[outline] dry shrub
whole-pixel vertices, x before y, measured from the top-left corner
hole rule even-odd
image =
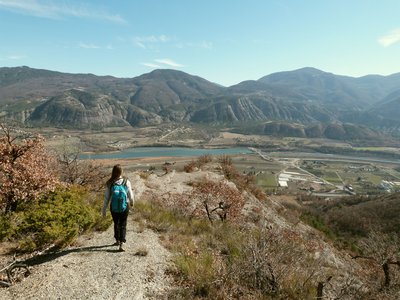
[[[186,173],[190,173],[194,171],[195,171],[196,167],[197,169],[197,164],[196,162],[192,160],[192,161],[185,165],[184,168],[183,168]]]
[[[152,173],[148,171],[139,171],[139,175],[141,179],[147,180]]]
[[[202,166],[207,164],[208,163],[212,162],[212,156],[208,154],[204,154],[206,155],[201,155],[197,160],[197,167],[201,168]]]
[[[207,154],[208,155],[202,155],[195,161],[193,160],[184,166],[184,171],[188,173],[190,173],[194,171],[198,168],[199,169],[208,163],[212,162],[212,156]]]
[[[108,175],[103,166],[99,163],[93,160],[82,160],[79,158],[81,153],[80,150],[74,149],[68,149],[66,146],[58,156],[59,172],[61,181],[67,183],[67,184],[78,185],[88,188],[93,191],[101,191],[104,187],[104,181]]]
[[[368,237],[360,241],[359,245],[364,255],[356,256],[353,258],[363,258],[374,262],[379,267],[381,267],[382,273],[380,273],[384,276],[383,287],[388,290],[395,285],[400,286],[400,274],[394,270],[397,270],[400,266],[400,241],[399,237],[396,233],[386,234],[376,231],[371,231],[368,235]]]
[[[240,173],[232,163],[232,161],[229,157],[223,156],[225,157],[220,158],[221,168],[225,178],[234,182],[239,190],[245,190],[253,194],[257,199],[262,200],[266,200],[266,195],[263,190],[258,187],[255,183],[255,177],[250,174],[244,174]]]
[[[165,229],[163,236],[163,244],[175,254],[174,259],[175,266],[170,271],[177,283],[177,287],[170,296],[171,299],[312,299],[316,297],[317,293],[316,289],[319,282],[324,283],[328,275],[336,275],[335,270],[328,274],[321,271],[321,263],[312,258],[311,254],[322,251],[321,245],[313,240],[307,241],[292,230],[267,229],[263,227],[250,229],[242,226],[241,222],[215,222],[211,225],[207,220],[205,206],[201,207],[203,219],[194,219],[186,213],[186,217],[178,214],[176,210],[170,211],[165,207],[173,208],[173,203],[164,200],[169,197],[166,194],[164,198],[154,197],[150,201],[137,203],[136,211],[142,214],[156,228],[160,225]],[[210,186],[207,182],[203,182],[205,186],[194,183],[194,188],[199,187],[205,196],[205,191],[214,191],[219,185]],[[335,285],[341,294],[351,289],[355,291],[355,286]],[[324,295],[338,295],[328,283],[324,289]],[[213,221],[220,216],[214,216]],[[208,201],[207,197],[201,199]]]
[[[229,166],[233,164],[233,162],[230,156],[225,154],[220,156],[219,155],[218,162],[223,166]]]
[[[230,180],[234,180],[238,178],[239,177],[239,173],[235,167],[233,165],[229,164],[221,164],[222,172],[227,179]]]
[[[285,279],[290,277],[293,272],[298,272],[300,267],[298,263],[300,257],[304,256],[301,250],[295,242],[290,243],[288,239],[293,234],[289,232],[268,231],[264,229],[255,232],[251,235],[241,249],[240,260],[233,266],[238,277],[237,280],[241,282],[250,288],[260,291],[264,295],[278,295],[283,289]]]
[[[19,205],[37,199],[43,194],[50,191],[54,191],[59,182],[58,177],[55,171],[55,158],[44,148],[44,139],[40,136],[34,136],[28,133],[12,128],[0,123],[0,131],[2,131],[0,138],[0,206],[4,213],[10,213],[16,211]]]
[[[211,223],[217,219],[220,219],[221,221],[238,219],[241,213],[241,211],[245,203],[245,199],[237,189],[222,181],[216,181],[204,180],[202,181],[193,183],[193,190],[191,196],[196,202],[196,207],[195,214],[198,216],[206,216]]]
[[[264,191],[259,187],[255,185],[250,185],[249,188],[249,192],[251,192],[258,200],[262,201],[267,199],[267,197]]]

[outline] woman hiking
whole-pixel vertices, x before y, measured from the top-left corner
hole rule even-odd
[[[118,245],[120,251],[124,251],[124,244],[126,241],[126,233],[127,219],[129,211],[129,208],[133,206],[134,198],[134,194],[133,194],[130,181],[126,178],[122,177],[122,173],[123,173],[121,165],[118,164],[113,167],[110,179],[106,183],[102,213],[102,216],[105,217],[107,208],[109,205],[114,225],[114,236],[116,241],[114,245]]]

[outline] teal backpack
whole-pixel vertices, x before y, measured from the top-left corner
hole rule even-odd
[[[127,179],[124,179],[122,183],[123,184],[118,184],[114,183],[112,184],[110,189],[111,199],[111,211],[113,212],[120,213],[125,212],[128,207],[128,190],[126,185]]]

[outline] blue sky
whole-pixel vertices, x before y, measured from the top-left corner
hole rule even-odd
[[[98,75],[110,75],[118,77],[134,77],[158,68],[176,69],[227,86],[251,79],[255,80],[274,72],[293,70],[304,67],[313,67],[332,73],[357,77],[369,74],[387,75],[400,72],[400,0],[179,0],[58,0],[0,0],[0,67],[26,66],[72,73],[92,73]]]

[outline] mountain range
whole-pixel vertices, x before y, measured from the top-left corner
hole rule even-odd
[[[311,137],[326,137],[338,139],[369,138],[382,132],[397,133],[400,129],[400,72],[389,76],[369,75],[357,78],[337,75],[312,68],[304,68],[292,71],[274,73],[255,80],[250,80],[228,87],[224,87],[197,76],[174,70],[157,70],[132,78],[117,78],[110,76],[98,76],[91,74],[71,74],[25,67],[0,68],[0,117],[12,118],[30,126],[46,126],[81,129],[90,128],[94,129],[113,126],[147,126],[173,122],[198,123],[212,125],[227,125],[248,130],[253,133]]]

